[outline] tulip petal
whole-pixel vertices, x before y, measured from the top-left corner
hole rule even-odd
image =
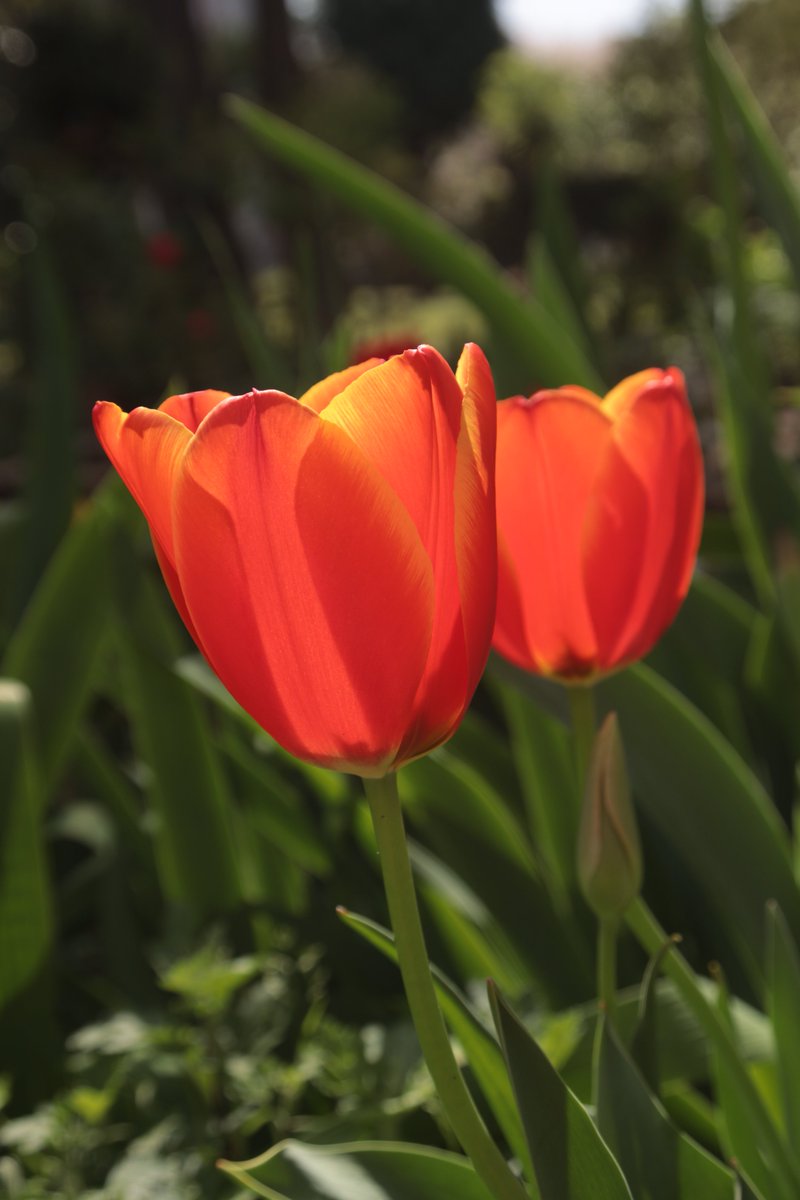
[[[97,436],[109,458],[146,518],[157,559],[172,600],[193,639],[202,651],[202,646],[188,610],[175,568],[172,529],[172,510],[175,482],[191,435],[185,423],[166,412],[167,400],[160,410],[137,408],[127,415],[114,404],[100,402],[94,406],[93,421]],[[170,400],[184,400],[184,397],[174,397]],[[207,396],[213,393],[196,393]]]
[[[614,425],[613,434],[584,529],[585,574],[587,594],[598,641],[600,666],[611,667],[644,656],[674,617],[688,588],[700,535],[703,506],[702,459],[693,420],[679,373],[642,373],[649,377],[636,397],[629,397]]]
[[[186,455],[176,492],[175,539],[178,572],[191,615],[201,634],[209,662],[230,691],[258,722],[292,753],[324,765],[379,774],[391,766],[406,729],[411,706],[427,656],[434,603],[433,574],[408,514],[384,480],[342,431],[301,404],[277,392],[256,392],[223,402],[204,420]]]
[[[343,430],[384,477],[413,521],[432,565],[435,584],[435,615],[428,660],[415,705],[415,715],[404,746],[418,745],[421,751],[442,740],[448,733],[467,690],[467,664],[455,544],[455,485],[457,446],[461,427],[462,392],[446,361],[432,347],[421,347],[392,358],[361,376],[330,403],[321,415],[323,420]]]
[[[576,388],[539,393],[528,401],[518,397],[498,404],[498,438],[497,513],[503,541],[498,564],[498,611],[495,642],[500,647],[512,640],[521,610],[530,657],[526,665],[542,673],[578,675],[591,670],[598,649],[584,590],[581,554],[581,531],[613,426],[595,398],[587,398]]]
[[[624,379],[609,392],[602,401],[604,411],[614,420],[618,419],[630,406],[636,399],[646,385],[662,380],[663,372],[656,368],[649,368]]]
[[[172,505],[174,484],[185,450],[192,437],[184,424],[162,411],[140,407],[127,414],[111,403],[99,402],[94,406],[93,419],[96,434],[110,460],[146,517],[153,536],[169,559],[173,559],[172,532]]]
[[[159,406],[159,411],[166,413],[182,423],[190,432],[194,433],[206,415],[223,400],[229,397],[230,393],[216,390],[202,390],[193,392],[171,396]]]
[[[379,358],[370,358],[331,375],[311,387],[300,398],[300,402],[318,413],[322,412],[334,398],[340,394],[346,387],[366,371],[380,364],[384,360]]]
[[[497,581],[497,528],[495,510],[496,397],[490,368],[482,351],[475,344],[466,344],[456,370],[456,378],[463,395],[462,421],[458,439],[455,490],[455,544],[468,673],[466,707],[484,671],[495,616]]]

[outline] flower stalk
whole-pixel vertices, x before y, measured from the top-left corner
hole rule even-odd
[[[398,959],[411,1015],[425,1060],[449,1121],[458,1140],[495,1200],[527,1200],[527,1195],[487,1131],[457,1064],[435,993],[415,892],[395,773],[380,778],[363,780],[371,812]]]

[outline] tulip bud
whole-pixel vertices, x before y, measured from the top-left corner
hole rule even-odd
[[[578,836],[578,875],[585,898],[599,918],[618,918],[640,891],[642,877],[641,848],[616,714],[612,713],[606,717],[595,738],[591,756]]]

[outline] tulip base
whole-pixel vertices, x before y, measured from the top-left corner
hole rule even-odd
[[[452,1128],[478,1174],[495,1200],[527,1200],[526,1192],[509,1167],[487,1130],[464,1081],[456,1061],[434,988],[417,904],[395,774],[378,779],[363,779],[372,816],[397,954],[410,1011],[425,1060]]]

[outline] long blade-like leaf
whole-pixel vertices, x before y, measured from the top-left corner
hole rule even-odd
[[[331,1146],[308,1145],[288,1139],[256,1159],[237,1163],[224,1161],[218,1165],[241,1184],[267,1200],[446,1200],[490,1200],[490,1195],[466,1158],[428,1147],[386,1142],[345,1143]]]
[[[585,1108],[564,1083],[545,1055],[491,983],[489,993],[495,1020],[529,1146],[537,1183],[543,1200],[632,1200],[631,1193],[619,1166]]]
[[[499,343],[505,347],[520,369],[521,387],[559,386],[569,381],[602,391],[597,375],[582,349],[536,301],[522,299],[504,280],[499,269],[481,248],[450,228],[433,213],[370,170],[271,113],[240,97],[228,96],[226,102],[227,111],[246,128],[267,151],[346,203],[355,211],[379,225],[428,272],[460,290],[485,314]]]
[[[659,844],[672,848],[703,904],[714,912],[739,962],[759,992],[763,984],[764,941],[763,912],[767,899],[777,898],[792,929],[800,932],[800,895],[792,875],[788,835],[759,780],[713,726],[685,698],[648,667],[639,664],[598,684],[595,690],[601,712],[618,712],[637,801],[659,838]],[[492,669],[502,680],[535,699],[549,711],[566,718],[564,690],[497,659]],[[724,957],[724,947],[717,945],[718,957]]]

